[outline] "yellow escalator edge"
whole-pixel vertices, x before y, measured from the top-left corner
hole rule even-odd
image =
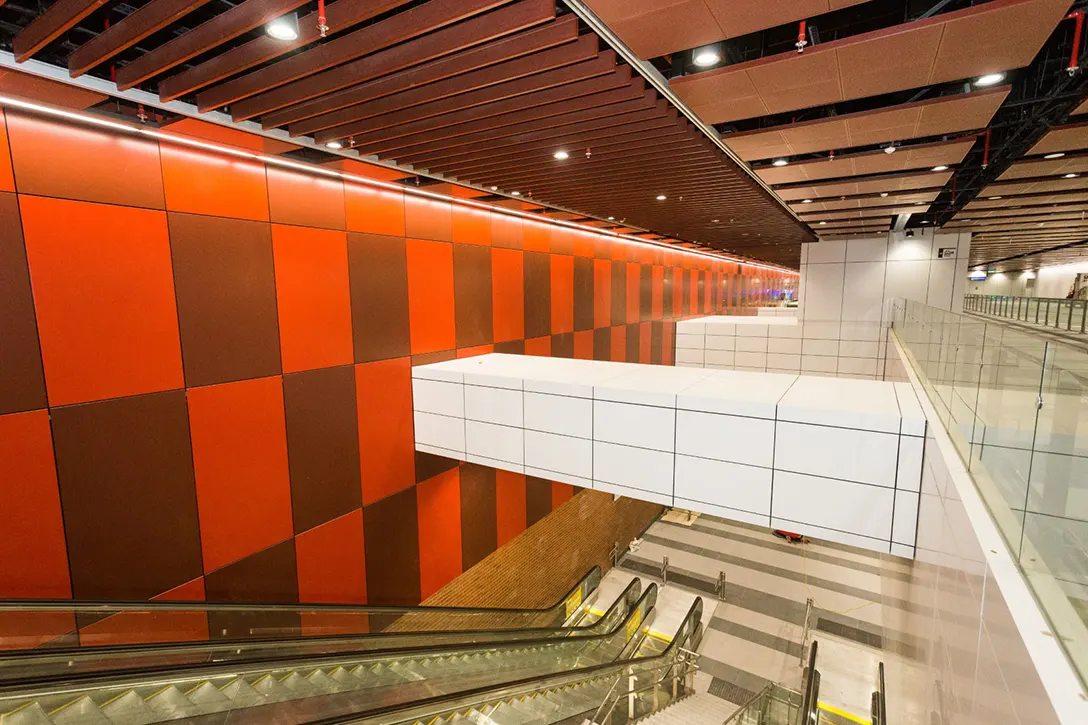
[[[833,714],[858,724],[859,725],[872,725],[870,721],[857,716],[843,710],[819,701],[818,706],[819,710],[825,710]],[[829,721],[825,720],[825,722],[831,722]]]

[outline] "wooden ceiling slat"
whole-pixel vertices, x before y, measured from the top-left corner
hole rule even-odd
[[[82,20],[109,0],[57,0],[27,26],[15,35],[12,42],[13,51],[16,61],[22,62],[28,59],[35,53]]]
[[[496,155],[522,154],[528,151],[573,143],[582,143],[581,139],[597,138],[612,133],[619,126],[623,132],[629,132],[636,127],[640,130],[647,128],[668,127],[675,123],[676,113],[662,99],[650,109],[591,120],[568,126],[556,126],[500,139],[476,149],[453,149],[440,158],[433,155],[418,157],[412,156],[413,163],[434,163],[446,168],[462,170],[469,168],[485,167],[493,163],[490,158]],[[638,125],[647,123],[660,125],[646,126]]]
[[[527,113],[540,113],[544,118],[565,110],[568,104],[589,102],[585,107],[594,107],[593,99],[608,97],[617,102],[636,99],[644,93],[644,80],[631,78],[630,66],[619,66],[613,73],[556,87],[530,94],[504,100],[493,106],[476,107],[402,124],[396,127],[353,137],[361,151],[374,152],[411,146],[429,150],[426,141],[438,140],[473,132],[500,127],[504,119],[513,118],[523,121]]]
[[[276,87],[301,79],[332,67],[384,49],[436,30],[503,4],[510,0],[434,0],[400,12],[382,21],[361,28],[302,51],[268,66],[216,86],[197,95],[197,107],[202,111],[219,108]]]
[[[69,56],[68,67],[71,77],[78,77],[155,32],[180,19],[191,12],[208,3],[211,0],[153,0],[81,45]]]
[[[665,184],[673,183],[678,184],[685,183],[684,174],[699,174],[706,177],[700,186],[692,186],[691,189],[702,189],[698,194],[704,194],[718,185],[727,186],[733,182],[726,177],[713,178],[705,176],[713,171],[714,160],[705,160],[697,164],[669,169],[660,168],[655,172],[657,176],[651,185],[644,187],[633,186],[641,181],[637,176],[626,175],[614,177],[607,176],[587,178],[575,177],[564,183],[540,183],[533,179],[512,180],[499,186],[503,189],[513,189],[528,190],[537,198],[546,199],[559,194],[577,194],[588,200],[599,194],[608,194],[607,189],[613,189],[622,195],[638,188],[660,189]],[[474,182],[482,184],[495,183],[491,179],[484,177],[471,177]],[[647,203],[654,202],[657,192],[644,198]],[[621,183],[625,188],[615,189]]]
[[[436,82],[510,59],[574,41],[578,38],[577,16],[567,15],[551,23],[441,58],[412,66],[401,71],[349,87],[340,91],[263,115],[260,122],[266,127],[280,127],[341,108],[369,101],[402,91]]]
[[[609,182],[605,183],[596,182],[579,185],[570,184],[555,188],[546,188],[537,189],[534,185],[525,188],[537,198],[545,199],[551,196],[576,196],[586,201],[605,199],[631,198],[631,190],[644,190],[638,203],[649,204],[663,204],[668,201],[660,202],[655,199],[658,194],[663,193],[675,202],[682,201],[679,197],[692,197],[690,204],[702,199],[708,198],[716,191],[733,191],[735,187],[728,178],[715,181],[691,180],[686,173],[677,170],[662,174],[652,180],[640,178],[626,180],[622,188]]]
[[[130,88],[217,46],[242,35],[306,4],[306,0],[245,0],[232,8],[142,55],[119,69],[116,75],[118,87],[123,89]]]
[[[159,83],[158,89],[161,101],[174,100],[186,94],[217,82],[314,42],[320,38],[317,26],[318,14],[314,12],[299,18],[299,37],[294,41],[284,41],[265,36],[256,39],[213,57],[195,66],[168,77]],[[411,0],[340,0],[327,6],[326,12],[329,34],[334,36],[341,31],[413,1]]]
[[[561,115],[568,118],[577,114],[590,111],[601,114],[634,109],[621,107],[640,100],[648,92],[644,89],[645,83],[641,78],[636,78],[625,87],[576,97],[568,100],[482,118],[436,129],[430,129],[382,142],[371,142],[366,144],[369,153],[382,154],[419,155],[431,151],[464,145],[471,142],[463,140],[475,133],[487,132],[487,137],[498,137],[516,134],[523,124]],[[571,123],[582,119],[576,117]]]
[[[549,22],[554,19],[555,6],[543,0],[521,0],[512,5],[447,27],[344,64],[297,78],[288,83],[232,104],[230,109],[233,120],[244,120],[316,98],[380,76],[407,68]]]
[[[545,71],[594,59],[598,54],[598,42],[595,36],[585,36],[577,41],[508,61],[432,84],[411,89],[363,104],[351,106],[289,125],[289,132],[293,137],[397,111],[509,82]]]
[[[685,151],[671,148],[668,162],[657,159],[643,160],[632,165],[624,165],[584,167],[580,169],[556,169],[554,173],[548,174],[535,173],[521,170],[515,165],[489,173],[485,172],[475,173],[474,178],[486,179],[486,183],[506,188],[512,183],[523,185],[529,181],[540,188],[574,184],[585,181],[624,180],[644,169],[646,173],[655,173],[659,170],[666,170],[672,167],[678,169],[687,169],[717,164],[718,160],[708,155],[701,149],[689,149]],[[556,162],[558,167],[563,162]]]
[[[669,137],[656,135],[641,142],[631,142],[603,151],[599,148],[592,151],[591,157],[587,159],[579,149],[568,150],[572,157],[565,161],[557,161],[549,154],[540,154],[538,161],[527,159],[517,165],[515,171],[532,175],[536,178],[545,179],[555,176],[562,176],[589,169],[616,171],[638,166],[666,154],[676,154],[684,156],[697,153],[706,154],[706,149],[696,142],[694,130]]]
[[[499,113],[506,108],[498,102],[519,96],[523,96],[599,76],[605,76],[617,70],[614,51],[605,51],[595,60],[587,61],[470,92],[454,97],[431,102],[378,117],[325,129],[314,135],[319,143],[355,136],[363,136],[371,141],[378,136],[372,132],[386,130],[385,138],[392,138],[405,132],[408,123],[441,115],[453,124],[455,113],[473,107],[485,107],[480,112],[485,113],[489,110]],[[627,84],[629,77],[620,76],[617,81]]]

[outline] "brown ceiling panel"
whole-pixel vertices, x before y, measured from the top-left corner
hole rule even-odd
[[[1072,116],[1088,113],[1088,100],[1085,100],[1076,107],[1070,114]]]
[[[952,171],[939,172],[890,174],[884,177],[850,181],[840,181],[823,184],[792,186],[775,189],[776,193],[783,199],[789,201],[810,198],[814,199],[885,192],[910,192],[919,190],[943,187],[951,177]]]
[[[750,161],[886,143],[984,128],[1008,94],[1010,86],[994,88],[932,99],[781,126],[769,130],[745,132],[727,135],[723,139],[743,160]]]
[[[970,211],[994,209],[1005,209],[1015,207],[1025,207],[1033,205],[1045,205],[1084,202],[1088,201],[1088,192],[1080,191],[1070,191],[1065,193],[1051,194],[1043,194],[1020,196],[1004,196],[1000,199],[992,200],[981,196],[965,205],[963,211]]]
[[[499,63],[577,40],[578,36],[577,17],[569,15],[547,24],[470,49],[421,64],[302,103],[261,116],[261,122],[264,127],[278,127],[391,95],[398,92],[424,86]]]
[[[1004,218],[1022,218],[1035,216],[1042,220],[1047,216],[1051,214],[1080,213],[1088,213],[1088,204],[1081,202],[1072,204],[1056,205],[1022,206],[1014,208],[977,209],[973,211],[963,210],[954,216],[950,223],[956,223],[972,221],[978,222]]]
[[[1088,157],[1066,157],[1052,160],[1040,159],[1034,159],[1022,160],[1014,163],[998,177],[999,181],[1044,177],[1060,177],[1068,173],[1075,173],[1080,174],[1088,171]]]
[[[811,161],[795,162],[783,167],[766,166],[758,169],[759,176],[769,184],[795,183],[870,174],[887,173],[911,170],[922,170],[939,165],[951,166],[960,163],[975,143],[975,137],[909,147],[892,154],[885,153],[881,150],[837,156],[833,159],[822,159]]]
[[[30,100],[36,100],[66,108],[83,109],[89,108],[107,99],[108,96],[76,86],[31,75],[18,71],[0,70],[0,91]]]
[[[436,83],[410,89],[363,104],[351,106],[300,121],[289,126],[291,136],[310,134],[316,131],[339,126],[455,96],[461,101],[461,95],[513,81],[546,71],[594,59],[598,56],[597,39],[592,36],[585,36],[580,40],[451,78]],[[267,121],[261,121],[266,128],[270,125]]]
[[[249,97],[408,41],[504,4],[507,0],[435,0],[405,10],[377,23],[365,26],[299,52],[268,66],[218,85],[197,95],[197,106],[202,111],[223,107]],[[257,109],[246,118],[287,104]],[[244,115],[232,107],[232,117],[237,121]],[[539,4],[542,0],[522,0]]]
[[[1032,155],[1048,154],[1055,152],[1063,152],[1088,149],[1088,121],[1052,127],[1031,149],[1027,154]]]
[[[267,36],[263,36],[212,57],[161,81],[158,86],[160,100],[165,101],[176,99],[188,93],[217,82],[271,60],[319,40],[318,15],[316,11],[299,18],[299,37],[293,41],[280,40]],[[339,0],[328,5],[326,13],[330,36],[335,36],[339,29],[349,28],[396,8],[409,4],[412,0]],[[131,87],[143,79],[135,75],[122,84],[119,74],[118,85],[122,90]]]
[[[1088,177],[1080,176],[1072,179],[1058,178],[1045,180],[1021,182],[1017,181],[993,182],[986,187],[978,194],[978,199],[991,199],[995,197],[1001,198],[1016,195],[1072,191],[1088,189]]]
[[[230,40],[271,21],[306,4],[306,0],[244,0],[228,10],[160,46],[150,50],[118,70],[116,75],[118,86],[124,88],[131,87],[182,63],[222,43]]]
[[[78,77],[112,57],[204,5],[211,0],[152,0],[79,47],[69,56],[68,67],[71,77]]]
[[[862,3],[867,0],[586,0],[586,4],[641,58],[648,59],[812,17],[845,7]]]
[[[477,106],[488,106],[495,111],[506,109],[500,102],[509,99],[563,86],[596,77],[612,74],[616,69],[614,52],[606,51],[595,59],[525,77],[451,97],[422,104],[377,117],[335,126],[317,132],[314,136],[319,143],[355,136],[358,143],[404,136],[409,123],[438,116],[448,124],[458,122],[455,114]],[[630,78],[616,75],[616,85],[626,84]],[[388,131],[384,134],[374,133],[384,129]]]
[[[926,86],[1028,65],[1062,18],[1070,5],[1069,0],[995,0],[987,3],[810,47],[802,54],[790,52],[670,79],[671,88],[707,123],[719,123]],[[742,103],[730,104],[730,98],[742,98]]]
[[[811,225],[820,221],[826,221],[830,223],[837,220],[847,220],[881,218],[903,214],[915,214],[926,213],[929,209],[929,205],[917,205],[912,204],[903,206],[881,207],[874,209],[824,212],[806,215],[802,216],[802,220]]]
[[[20,62],[27,60],[36,52],[58,37],[101,6],[106,4],[108,0],[56,0],[48,9],[15,35],[12,44],[15,59]]]
[[[823,211],[852,210],[874,207],[913,205],[917,202],[929,203],[935,200],[939,194],[939,189],[927,192],[891,194],[883,197],[876,195],[843,199],[833,198],[822,200],[814,200],[810,203],[791,203],[791,208],[796,212],[802,215]]]
[[[201,94],[198,99],[224,98],[223,94],[237,94],[242,100],[231,101],[230,110],[233,121],[244,120],[330,93],[383,74],[393,72],[554,20],[554,4],[543,0],[522,0],[501,9],[455,24],[458,20],[494,7],[500,0],[474,0],[440,8],[440,0],[432,1],[341,38],[339,47],[334,50],[327,43]],[[421,14],[414,18],[407,17],[416,11]]]

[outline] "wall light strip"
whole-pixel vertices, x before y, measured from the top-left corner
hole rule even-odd
[[[155,139],[168,143],[202,149],[211,152],[255,161],[314,175],[345,180],[364,185],[398,192],[519,218],[541,224],[549,224],[621,241],[630,244],[675,252],[716,262],[734,263],[749,267],[768,270],[798,277],[799,272],[783,267],[755,262],[724,254],[715,254],[687,249],[675,245],[639,238],[564,220],[545,218],[529,213],[437,193],[409,186],[376,180],[350,173],[322,168],[272,155],[246,151],[140,126],[127,125],[88,113],[73,111],[0,94],[0,106],[8,106],[74,122]]]

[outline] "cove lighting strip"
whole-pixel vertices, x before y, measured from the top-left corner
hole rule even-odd
[[[332,170],[294,161],[273,155],[251,152],[168,133],[158,130],[116,122],[90,114],[23,100],[10,96],[0,95],[0,106],[9,106],[48,116],[134,135],[154,138],[169,143],[203,149],[216,153],[292,169],[315,175],[341,179],[369,186],[451,203],[475,209],[504,214],[542,224],[549,224],[572,229],[584,233],[608,237],[631,244],[663,249],[719,262],[733,263],[799,277],[799,272],[786,268],[749,261],[722,254],[714,254],[688,249],[674,245],[640,238],[563,220],[541,218],[529,213],[428,191],[410,186],[381,181],[340,171]]]

